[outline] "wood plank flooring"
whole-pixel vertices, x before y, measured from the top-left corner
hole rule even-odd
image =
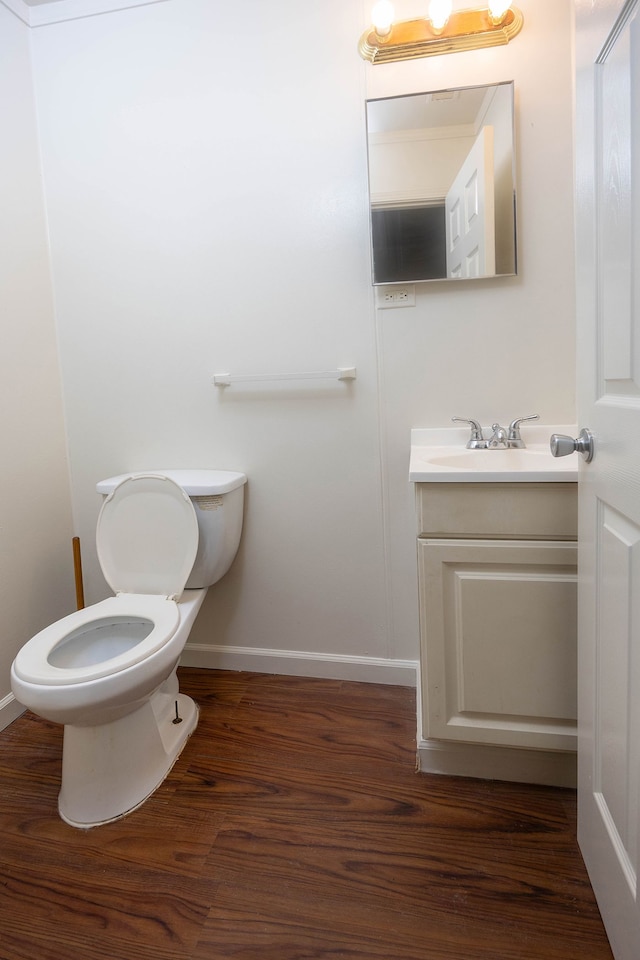
[[[611,960],[612,956],[575,839],[575,794],[567,790],[415,774],[415,694],[407,688],[182,668],[180,685],[201,707],[200,724],[164,785],[137,811],[116,823],[84,832],[67,826],[57,816],[62,729],[28,713],[0,734],[0,959],[12,960],[378,960]]]

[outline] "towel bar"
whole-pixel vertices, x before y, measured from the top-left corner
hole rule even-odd
[[[326,371],[291,373],[263,374],[232,375],[224,373],[214,375],[213,382],[215,386],[228,386],[234,383],[242,383],[291,380],[333,380],[350,381],[356,379],[356,367],[344,367],[331,371]]]

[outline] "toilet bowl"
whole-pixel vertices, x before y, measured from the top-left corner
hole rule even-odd
[[[244,474],[227,471],[174,471],[118,476],[97,484],[105,498],[98,519],[96,538],[98,555],[104,576],[116,595],[65,617],[38,633],[18,652],[11,669],[11,685],[17,701],[41,716],[64,725],[62,780],[58,803],[61,818],[76,827],[90,827],[119,818],[139,806],[162,783],[197,724],[197,705],[179,691],[176,672],[179,659],[208,587],[225,574],[237,553],[242,525]]]

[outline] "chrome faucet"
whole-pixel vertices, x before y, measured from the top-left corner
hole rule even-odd
[[[452,417],[452,422],[461,422],[470,424],[471,428],[471,433],[470,438],[466,445],[466,449],[486,449],[487,445],[487,441],[483,437],[483,433],[482,428],[478,421],[471,419]]]
[[[487,443],[487,447],[493,449],[509,449],[508,431],[497,422],[492,424],[492,430],[493,432]]]
[[[514,419],[510,424],[507,440],[508,446],[511,448],[524,448],[525,444],[520,435],[520,424],[523,422],[538,420],[540,415],[534,415],[532,416]]]
[[[539,415],[517,418],[511,421],[508,430],[496,422],[492,424],[493,433],[488,440],[484,439],[482,427],[478,421],[471,419],[452,417],[452,422],[459,422],[468,423],[471,428],[470,438],[466,445],[466,449],[510,449],[514,448],[523,449],[525,445],[520,433],[520,424],[528,421],[539,420]]]

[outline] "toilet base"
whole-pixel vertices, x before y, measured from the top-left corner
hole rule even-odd
[[[159,787],[173,766],[198,722],[198,707],[192,699],[178,692],[178,684],[175,672],[153,696],[135,711],[111,723],[88,727],[64,726],[64,736],[61,789],[58,800],[59,814],[71,826],[85,829],[107,823],[120,818],[136,809]],[[180,722],[176,723],[176,704]]]

